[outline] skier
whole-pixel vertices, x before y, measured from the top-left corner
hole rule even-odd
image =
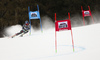
[[[29,30],[30,29],[30,25],[28,21],[25,21],[25,24],[23,25],[22,30],[19,33],[17,33],[15,35],[12,36],[12,38],[19,35],[22,37],[24,34],[28,33]],[[21,34],[21,35],[20,35]]]

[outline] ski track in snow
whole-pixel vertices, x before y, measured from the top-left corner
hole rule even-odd
[[[49,56],[39,57],[38,58],[26,59],[27,60],[36,60],[46,58],[58,57],[61,56],[68,55],[80,52],[86,49],[83,47],[79,47],[75,46],[74,45],[75,49],[80,49],[78,51],[72,52],[74,51],[70,52],[61,54]],[[61,45],[63,46],[67,46],[65,47],[69,46],[72,47],[72,45]]]

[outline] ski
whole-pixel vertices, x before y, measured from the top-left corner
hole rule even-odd
[[[16,34],[12,36],[9,38],[14,38],[16,35]]]

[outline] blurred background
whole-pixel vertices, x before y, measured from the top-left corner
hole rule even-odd
[[[37,4],[39,5],[40,13],[42,21],[42,23],[42,24],[46,23],[44,22],[43,21],[47,21],[45,20],[48,19],[52,21],[52,22],[56,21],[54,19],[54,13],[57,13],[57,20],[67,19],[68,17],[68,12],[70,12],[71,18],[72,27],[84,26],[83,25],[82,15],[81,8],[82,5],[84,10],[88,10],[88,6],[90,6],[90,7],[94,20],[95,23],[99,23],[100,22],[99,20],[100,6],[99,8],[100,4],[100,0],[0,0],[0,37],[3,37],[4,35],[4,29],[10,26],[17,25],[17,24],[22,25],[23,25],[26,20],[29,20],[28,13],[28,6],[30,6],[30,10],[32,11],[36,11],[37,9]],[[32,26],[36,28],[36,29],[40,28],[40,21],[38,20],[32,20]],[[92,20],[91,17],[86,17],[85,19],[86,25],[88,25],[92,24]]]

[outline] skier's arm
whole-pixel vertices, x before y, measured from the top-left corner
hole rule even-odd
[[[22,27],[23,30],[25,27],[25,23]]]

